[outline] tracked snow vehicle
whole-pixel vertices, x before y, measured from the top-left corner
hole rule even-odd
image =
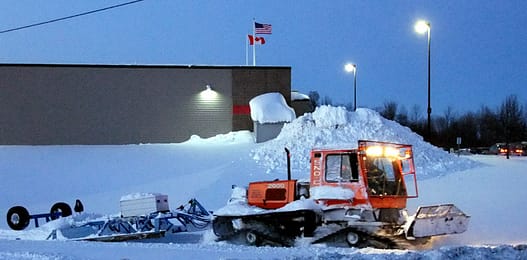
[[[287,148],[288,172],[288,179],[250,183],[247,189],[234,188],[232,199],[227,206],[215,212],[213,222],[213,231],[220,240],[238,241],[242,240],[251,245],[264,245],[293,246],[298,243],[325,243],[358,247],[395,248],[412,248],[426,244],[431,237],[464,232],[468,228],[469,217],[455,206],[450,204],[419,207],[414,215],[409,216],[406,210],[407,200],[418,196],[416,176],[411,145],[372,141],[358,141],[358,148],[333,150],[325,149],[311,151],[311,165],[310,180],[304,182],[291,179],[290,156]]]

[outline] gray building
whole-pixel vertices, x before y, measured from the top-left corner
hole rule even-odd
[[[291,93],[291,67],[209,66],[135,65],[0,64],[0,144],[9,145],[86,144],[126,144],[149,143],[169,143],[185,141],[194,134],[204,137],[240,130],[252,130],[253,124],[250,117],[249,100],[258,95],[269,92],[280,92],[289,102]]]

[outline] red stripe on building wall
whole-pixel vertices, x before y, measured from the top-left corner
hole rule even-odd
[[[233,105],[233,114],[240,115],[246,115],[250,114],[250,106],[248,105]]]

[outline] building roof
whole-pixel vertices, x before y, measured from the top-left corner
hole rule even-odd
[[[85,67],[108,68],[178,68],[185,69],[183,68],[202,69],[266,69],[291,69],[291,66],[258,66],[236,65],[198,65],[190,64],[186,65],[168,64],[91,64],[65,63],[61,64],[57,63],[50,63],[46,64],[42,63],[0,63],[0,67]]]

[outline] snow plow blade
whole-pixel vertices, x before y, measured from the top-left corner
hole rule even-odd
[[[462,233],[467,230],[470,217],[464,213],[452,204],[442,204],[444,205],[424,206],[419,207],[406,233],[408,237],[413,237],[417,238],[451,234]]]

